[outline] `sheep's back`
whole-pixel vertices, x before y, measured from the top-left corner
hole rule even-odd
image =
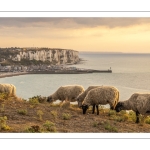
[[[118,94],[119,92],[116,88],[112,87],[100,87],[90,90],[85,98],[85,101],[90,101],[91,104],[101,104],[106,105],[104,104],[112,103],[113,105],[114,101],[115,100],[118,98]]]

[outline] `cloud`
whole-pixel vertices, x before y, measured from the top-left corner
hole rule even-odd
[[[34,27],[57,28],[61,28],[65,29],[70,28],[92,28],[102,26],[110,28],[121,27],[125,27],[142,24],[150,24],[150,17],[148,18],[137,18],[127,17],[129,18],[123,17],[113,17],[109,18],[103,17],[90,17],[84,18],[86,17],[65,17],[67,18],[61,17],[60,18],[54,17],[36,17],[32,18],[28,17],[20,17],[22,18],[16,17],[18,18],[14,17],[7,18],[3,17],[4,18],[0,18],[0,27],[12,27],[21,28],[30,27]]]

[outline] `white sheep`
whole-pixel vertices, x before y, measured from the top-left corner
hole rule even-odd
[[[109,104],[110,105],[110,109],[115,109],[115,107],[119,100],[119,90],[116,88],[112,86],[103,86],[101,87],[95,88],[89,91],[84,100],[82,103],[82,106],[83,114],[87,113],[86,112],[86,111],[90,105],[96,105],[97,111],[97,115],[99,115],[98,105],[100,104],[103,105]]]
[[[16,87],[12,84],[7,84],[3,83],[5,84],[0,84],[0,93],[6,93],[10,96],[16,96]]]
[[[98,87],[102,87],[100,86],[96,85],[98,86],[94,85],[96,86],[89,86],[85,91],[80,94],[79,95],[76,99],[77,99],[78,105],[80,107],[82,107],[82,103],[88,92],[93,89]],[[93,105],[92,113],[94,114],[95,110],[95,105]]]
[[[150,115],[150,93],[135,93],[133,94],[132,94],[130,98],[127,100],[118,102],[118,103],[115,108],[116,111],[119,112],[122,110],[133,110],[136,114],[136,123],[139,123],[139,116],[140,114],[144,116],[144,117],[148,115]]]
[[[56,92],[55,91],[52,95],[48,96],[47,101],[48,102],[52,102],[58,100],[63,101],[61,102],[66,101],[72,102],[76,101],[76,97],[81,93],[85,90],[84,89],[83,86],[79,85],[65,85],[67,86],[62,86],[57,89]]]

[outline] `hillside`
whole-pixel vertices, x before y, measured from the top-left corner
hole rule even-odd
[[[124,111],[117,113],[114,111],[110,111],[106,108],[100,107],[100,114],[98,117],[95,112],[95,114],[91,114],[91,109],[88,110],[86,115],[82,115],[82,110],[76,105],[69,105],[69,103],[61,104],[50,104],[46,102],[45,98],[41,98],[38,96],[31,98],[28,101],[13,97],[8,97],[4,95],[1,95],[0,100],[0,133],[31,133],[38,132],[43,133],[47,132],[70,133],[140,133],[138,132],[146,133],[150,133],[150,122],[148,118],[144,123],[137,124],[133,121],[135,121],[135,114],[132,112],[128,114]]]

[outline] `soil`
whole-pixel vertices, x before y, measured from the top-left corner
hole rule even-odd
[[[82,113],[82,109],[78,108],[78,106],[67,103],[63,104],[51,104],[45,101],[38,103],[32,103],[28,101],[17,98],[12,97],[8,100],[0,99],[0,118],[7,117],[5,124],[6,127],[1,127],[0,132],[3,133],[18,133],[35,132],[39,132],[41,133],[46,132],[69,133],[125,133],[150,133],[150,124],[142,123],[136,124],[135,121],[131,120],[118,121],[108,114],[109,111],[104,110],[100,111],[100,115],[93,114],[90,108],[84,116]],[[1,120],[0,125],[3,125]]]

